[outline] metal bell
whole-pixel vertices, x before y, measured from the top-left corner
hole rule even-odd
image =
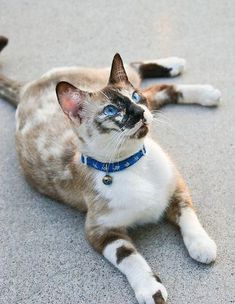
[[[111,185],[113,180],[111,176],[109,175],[105,175],[102,180],[105,185]]]

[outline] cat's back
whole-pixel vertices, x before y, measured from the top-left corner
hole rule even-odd
[[[47,131],[50,131],[52,125],[53,135],[56,130],[55,125],[60,133],[64,130],[68,130],[70,126],[67,118],[61,109],[58,102],[56,94],[56,85],[61,81],[65,81],[69,82],[83,90],[92,91],[100,89],[106,81],[103,78],[97,77],[96,73],[91,69],[76,67],[71,67],[67,68],[59,68],[53,69],[45,74],[40,78],[27,84],[22,88],[20,96],[20,103],[17,109],[16,116],[17,130],[22,134],[24,134],[31,130],[36,126],[47,126]]]

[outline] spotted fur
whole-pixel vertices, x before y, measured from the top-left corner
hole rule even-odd
[[[158,291],[152,296],[155,304],[164,304],[165,302],[163,297],[162,296],[161,292],[159,291]]]
[[[139,303],[166,303],[167,292],[161,281],[152,271],[147,263],[134,246],[126,231],[128,227],[146,223],[155,223],[165,213],[169,219],[180,227],[186,247],[193,258],[204,263],[213,262],[216,256],[216,246],[202,227],[196,216],[188,190],[174,165],[158,144],[152,140],[148,132],[153,118],[150,110],[171,103],[196,103],[198,96],[200,104],[212,106],[217,104],[220,96],[217,90],[207,86],[190,86],[156,85],[144,90],[140,89],[140,76],[147,77],[147,70],[155,70],[155,76],[162,76],[166,71],[170,77],[183,72],[184,60],[173,58],[135,65],[133,70],[129,65],[125,70],[121,57],[117,53],[113,60],[111,72],[107,69],[61,68],[50,71],[37,80],[18,88],[20,92],[15,97],[20,100],[16,113],[16,147],[19,160],[26,178],[32,186],[42,193],[87,212],[85,228],[87,239],[96,250],[101,253],[126,276],[134,291]],[[114,173],[112,186],[107,186],[102,183],[103,173],[81,164],[80,159],[82,153],[103,162],[112,162],[124,159],[143,147],[144,144],[148,153],[133,166],[123,171]],[[13,83],[2,76],[0,80],[0,87],[5,97],[11,92]],[[104,116],[103,108],[110,104],[118,108],[118,115],[111,117]],[[136,104],[133,99],[133,92],[139,92],[140,100]],[[157,74],[156,69],[164,73]]]
[[[120,264],[121,261],[135,252],[135,249],[130,247],[122,246],[118,248],[117,251],[116,256],[117,254],[117,264]]]

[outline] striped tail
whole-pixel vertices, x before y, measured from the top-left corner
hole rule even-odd
[[[0,98],[4,99],[11,103],[13,106],[17,107],[17,106],[19,102],[19,94],[21,86],[22,85],[13,80],[7,78],[3,75],[0,74]],[[6,37],[2,36],[0,36],[0,52],[1,52],[8,42],[8,40]]]

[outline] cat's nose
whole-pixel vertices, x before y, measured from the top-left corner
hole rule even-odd
[[[137,119],[141,120],[141,119],[143,120],[144,118],[145,120],[144,115],[145,110],[138,106],[136,106],[133,110],[133,117],[134,115]]]
[[[136,105],[131,105],[128,110],[128,124],[132,127],[137,123],[140,121],[142,121],[144,118],[144,114],[145,110],[141,107]]]

